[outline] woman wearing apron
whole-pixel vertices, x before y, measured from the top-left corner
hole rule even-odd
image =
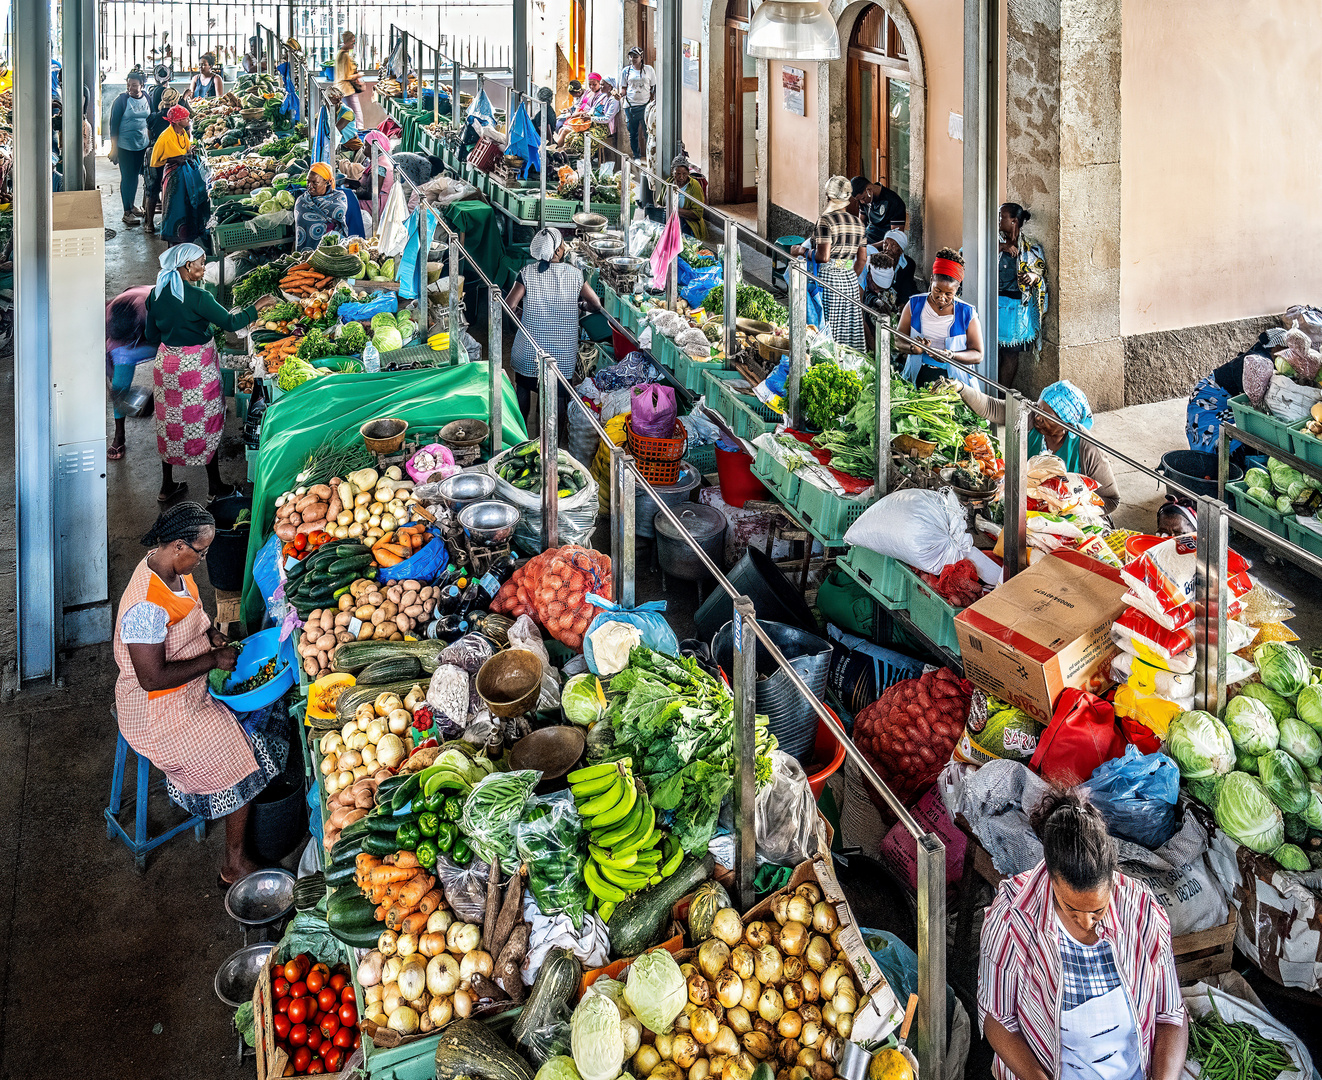
[[[992,1072],[1001,1080],[1177,1080],[1184,1067],[1189,1035],[1172,951],[1169,919],[1160,903],[1144,885],[1117,872],[1118,851],[1099,812],[1074,790],[1054,789],[1037,806],[1031,821],[1043,844],[1043,861],[1027,872],[1003,881],[982,930],[978,999],[979,1020],[995,1055]]]
[[[955,360],[967,367],[977,367],[983,360],[983,344],[981,324],[974,308],[956,297],[964,275],[964,260],[960,253],[950,248],[941,248],[934,259],[929,291],[909,299],[902,309],[898,331],[923,343],[914,346],[900,340],[897,351],[910,354],[901,373],[904,379],[921,387],[946,376],[966,385],[974,385],[973,378],[942,360],[933,357],[927,361],[924,345],[951,353]]]

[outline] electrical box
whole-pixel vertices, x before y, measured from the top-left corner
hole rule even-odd
[[[50,275],[50,338],[56,485],[55,490],[57,639],[63,649],[110,640],[112,629],[108,582],[106,467],[105,292],[105,234],[100,192],[95,190],[53,194]]]

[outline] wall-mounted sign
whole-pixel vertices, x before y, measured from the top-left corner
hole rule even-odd
[[[685,89],[697,91],[701,89],[700,80],[700,59],[701,43],[695,39],[683,39],[682,52],[682,84]]]
[[[785,108],[788,112],[802,116],[806,115],[804,90],[805,78],[805,70],[786,66],[782,70],[782,83]]]

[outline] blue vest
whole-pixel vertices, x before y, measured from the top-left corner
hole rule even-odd
[[[972,305],[956,298],[954,302],[954,317],[950,327],[950,333],[944,343],[934,342],[934,346],[953,353],[967,349],[967,331],[976,314]],[[907,360],[901,376],[906,380],[915,383],[921,367],[925,365],[945,370],[950,377],[966,385],[974,385],[974,380],[959,369],[935,360],[926,354],[911,354]],[[908,301],[912,336],[925,336],[921,324],[921,314],[927,302],[928,293],[912,296]]]

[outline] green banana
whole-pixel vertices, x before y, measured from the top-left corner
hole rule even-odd
[[[617,855],[631,851],[639,851],[649,846],[649,840],[654,836],[655,822],[655,810],[645,796],[638,801],[646,804],[645,811],[641,816],[636,829],[626,837],[608,846]]]
[[[581,815],[590,819],[590,825],[593,830],[605,829],[622,821],[633,808],[638,799],[637,787],[631,779],[622,782],[623,789],[621,798],[614,804],[607,803],[604,810],[599,808],[594,811],[586,806],[580,810]]]
[[[617,762],[607,762],[585,767],[567,774],[566,779],[572,787],[577,786],[585,781],[607,776],[618,770],[621,765],[628,769],[632,764],[632,759],[627,757]]]
[[[659,869],[662,877],[669,877],[679,868],[684,856],[684,851],[674,837],[666,833],[663,846],[667,856]]]
[[[620,816],[626,815],[634,802],[629,793],[633,790],[633,784],[622,776],[617,776],[609,788],[582,803],[578,808],[581,816],[585,819],[595,819],[599,814],[613,813],[621,807]]]
[[[630,853],[616,857],[609,851],[590,843],[589,850],[592,857],[600,866],[608,866],[618,870],[624,870],[630,868],[637,859],[636,853]]]
[[[618,767],[613,762],[607,771],[598,776],[587,777],[575,782],[571,782],[571,790],[575,799],[585,801],[606,791],[623,775]]]
[[[628,894],[625,890],[605,880],[598,871],[596,863],[589,859],[584,865],[584,880],[590,892],[600,900],[618,903],[626,898]]]
[[[645,796],[636,801],[633,808],[622,822],[611,828],[602,830],[592,837],[602,848],[613,850],[623,842],[631,838],[640,827],[646,815],[645,811],[650,808],[650,801]]]
[[[634,892],[644,887],[648,881],[648,873],[636,873],[590,861],[584,866],[594,866],[606,883],[616,886],[629,892]]]

